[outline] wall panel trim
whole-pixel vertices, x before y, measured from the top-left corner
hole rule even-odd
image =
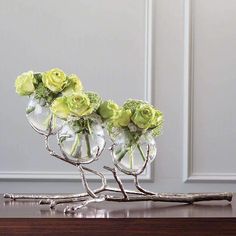
[[[193,168],[193,151],[194,147],[193,132],[194,103],[194,87],[193,89],[194,73],[194,21],[193,0],[184,0],[184,103],[183,101],[184,108],[183,131],[183,182],[227,182],[236,181],[236,173],[194,173]]]

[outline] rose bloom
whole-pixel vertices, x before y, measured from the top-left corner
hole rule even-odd
[[[67,98],[65,97],[59,97],[55,99],[52,104],[50,108],[53,113],[54,114],[58,117],[62,119],[67,119],[70,113],[70,111],[68,107],[67,100]]]
[[[34,83],[35,81],[34,76],[32,71],[31,71],[24,73],[17,77],[16,81],[15,82],[16,91],[19,95],[24,96],[31,95],[35,90]]]
[[[155,117],[155,111],[152,106],[151,106],[147,104],[141,104],[141,105],[137,107],[131,119],[135,125],[142,129],[148,129],[152,124]]]
[[[63,95],[65,96],[69,96],[69,95],[81,93],[83,89],[83,85],[82,85],[81,81],[77,75],[73,74],[68,77],[68,85],[62,92]]]
[[[91,106],[90,101],[87,95],[85,94],[75,94],[77,95],[72,95],[68,97],[67,96],[67,101],[68,107],[70,111],[71,114],[79,117],[82,116],[90,115],[93,111],[93,109]]]
[[[46,87],[50,90],[55,93],[60,92],[68,85],[68,81],[69,82],[67,77],[63,71],[59,69],[56,68],[42,74],[42,81],[45,87]]]
[[[117,115],[119,111],[119,106],[117,104],[110,100],[106,101],[104,101],[101,105],[99,109],[99,114],[105,119],[109,119],[114,117],[117,116]]]

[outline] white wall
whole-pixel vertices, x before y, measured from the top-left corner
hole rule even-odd
[[[31,69],[41,71],[57,66],[69,73],[79,74],[87,89],[99,91],[105,98],[112,98],[121,104],[128,97],[149,99],[165,113],[164,135],[158,139],[158,156],[152,167],[144,176],[146,188],[151,188],[156,191],[182,192],[191,191],[234,191],[236,168],[234,156],[236,152],[234,142],[236,134],[236,129],[233,119],[235,112],[233,104],[235,96],[235,68],[234,63],[236,47],[234,41],[236,35],[234,29],[236,5],[234,0],[145,0],[99,0],[69,0],[47,0],[39,2],[35,0],[0,0],[0,52],[2,59],[0,66],[1,81],[0,94],[0,105],[6,109],[1,111],[0,126],[2,133],[0,137],[1,158],[0,173],[0,192],[74,192],[82,188],[77,179],[76,171],[71,167],[50,158],[44,149],[42,139],[31,130],[24,116],[24,100],[15,95],[13,85],[17,73]],[[105,163],[110,157],[107,151],[103,158]]]

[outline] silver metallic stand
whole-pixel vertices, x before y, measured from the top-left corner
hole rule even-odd
[[[114,178],[119,188],[110,187],[107,183],[105,176],[100,172],[89,168],[84,165],[86,165],[97,159],[101,152],[98,148],[95,158],[83,164],[73,160],[69,159],[62,149],[60,148],[62,155],[57,154],[50,148],[49,141],[50,136],[55,135],[51,130],[46,134],[41,132],[31,124],[32,127],[35,131],[44,136],[46,148],[50,155],[56,158],[72,165],[76,167],[80,173],[85,192],[79,194],[57,195],[39,195],[35,194],[31,195],[9,194],[4,194],[4,198],[15,200],[25,199],[38,200],[40,204],[46,204],[53,208],[60,204],[70,203],[74,203],[74,205],[67,206],[63,211],[67,214],[73,214],[81,208],[93,202],[97,203],[105,201],[122,202],[145,201],[172,202],[191,204],[195,202],[217,200],[226,200],[230,202],[232,199],[233,194],[229,192],[217,193],[180,193],[176,194],[168,193],[157,193],[151,192],[142,188],[138,180],[138,176],[143,173],[149,161],[149,146],[147,147],[146,160],[142,168],[137,172],[131,172],[123,170],[117,165],[113,168],[104,166],[105,170],[112,172]],[[125,189],[121,180],[117,174],[117,169],[125,173],[125,174],[133,176],[136,189],[136,191]],[[84,172],[89,172],[98,176],[101,180],[102,184],[100,188],[92,190],[89,186]],[[111,150],[113,156],[113,147],[112,145]]]

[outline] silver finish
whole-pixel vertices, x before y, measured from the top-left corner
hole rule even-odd
[[[79,165],[78,167],[80,171],[83,185],[86,191],[89,195],[90,196],[93,198],[97,198],[97,195],[90,189],[86,180],[86,179],[83,167]]]
[[[116,168],[112,168],[108,167],[105,166],[104,168],[112,172],[115,180],[117,181],[115,182],[117,182],[122,194],[123,194],[124,199],[128,199],[128,196],[123,186],[121,179],[118,177]]]
[[[90,203],[95,203],[93,202],[97,203],[105,201],[105,197],[103,196],[102,196],[98,198],[93,198],[86,200],[81,204],[80,205],[68,206],[64,209],[64,213],[67,214],[74,214],[75,212],[83,207],[84,207]]]
[[[181,193],[177,194],[169,193],[157,193],[151,192],[142,188],[138,180],[138,176],[143,173],[146,168],[149,161],[149,155],[150,147],[148,144],[145,162],[140,170],[135,172],[122,169],[114,162],[115,168],[104,166],[104,170],[111,171],[119,188],[115,188],[108,186],[105,176],[102,173],[84,166],[85,165],[97,160],[102,151],[98,149],[95,158],[85,163],[81,163],[78,161],[74,161],[66,156],[58,142],[62,156],[58,154],[50,148],[49,141],[49,137],[57,134],[52,133],[51,124],[48,133],[44,134],[32,126],[34,130],[44,136],[46,149],[50,155],[54,157],[78,168],[82,178],[82,182],[86,192],[78,194],[57,195],[27,194],[4,194],[4,198],[15,200],[24,200],[28,199],[35,200],[40,200],[38,204],[45,204],[50,206],[50,208],[54,208],[60,204],[81,202],[79,204],[68,206],[64,209],[65,214],[73,214],[80,209],[91,203],[99,203],[105,201],[125,202],[140,201],[148,201],[171,202],[186,203],[190,204],[201,201],[220,200],[226,200],[230,202],[232,199],[233,194],[228,192],[220,193]],[[134,176],[134,184],[138,191],[128,190],[125,189],[122,182],[117,173],[117,169],[126,174]],[[101,182],[102,184],[100,188],[93,190],[89,187],[85,174],[85,171],[90,172],[101,178]],[[113,156],[114,145],[110,149]],[[110,193],[119,193],[114,195]],[[50,123],[52,122],[52,117]]]

